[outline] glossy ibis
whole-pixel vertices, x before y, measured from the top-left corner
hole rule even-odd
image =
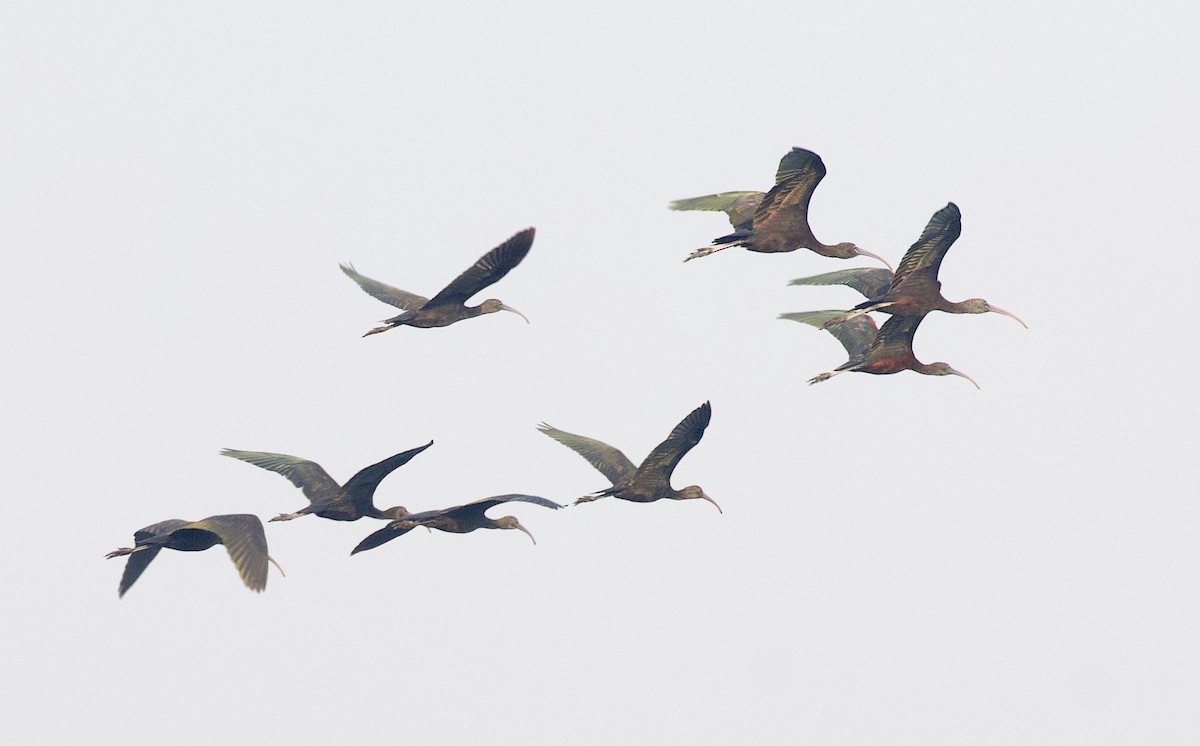
[[[637,502],[650,502],[662,499],[702,499],[710,502],[722,512],[720,506],[697,485],[691,485],[679,490],[672,489],[669,478],[682,457],[699,442],[711,418],[711,403],[705,402],[686,417],[671,431],[670,435],[651,452],[637,468],[621,451],[601,441],[562,431],[543,423],[537,427],[540,431],[578,453],[610,481],[613,486],[578,499],[575,504],[592,501],[607,496]]]
[[[852,318],[874,310],[900,316],[922,316],[935,310],[958,314],[977,314],[992,312],[1011,317],[1027,328],[1025,322],[1013,313],[993,305],[980,297],[957,302],[948,301],[941,293],[941,284],[937,277],[942,259],[961,233],[961,214],[958,207],[951,202],[934,214],[918,239],[905,254],[889,284],[881,289],[874,283],[881,275],[872,276],[870,286],[860,282],[862,275],[848,275],[841,282],[862,292],[868,299],[843,316],[831,319],[830,325],[839,323],[839,319]],[[793,281],[789,284],[815,284],[816,277]]]
[[[458,321],[502,310],[512,312],[529,321],[521,312],[495,299],[488,299],[478,306],[465,306],[466,301],[472,296],[501,279],[527,255],[532,245],[535,229],[529,228],[519,232],[486,254],[431,299],[401,290],[361,275],[350,265],[340,265],[343,272],[357,283],[365,292],[379,300],[401,309],[403,313],[383,321],[384,325],[370,330],[363,336],[379,333],[400,326],[426,328],[447,326]]]
[[[281,474],[303,491],[311,503],[297,512],[280,514],[270,521],[286,521],[310,514],[337,521],[353,521],[365,516],[375,518],[392,520],[407,515],[409,511],[400,506],[379,510],[373,505],[373,495],[380,482],[389,474],[432,445],[432,440],[428,444],[397,454],[361,470],[342,486],[338,485],[318,463],[284,454],[223,449],[221,455],[229,456]]]
[[[843,372],[854,371],[879,375],[896,373],[905,370],[912,370],[925,375],[955,375],[965,378],[979,389],[978,385],[972,378],[943,362],[925,364],[916,359],[912,349],[913,337],[924,316],[893,316],[878,331],[871,317],[857,316],[836,325],[828,326],[829,321],[843,315],[844,311],[813,311],[783,314],[779,318],[799,321],[818,328],[825,328],[842,343],[850,357],[848,362],[829,372],[823,373],[809,380],[810,384],[819,383]]]
[[[713,245],[697,249],[683,261],[708,255],[729,247],[742,246],[752,251],[768,253],[787,252],[805,248],[827,257],[848,259],[858,256],[868,256],[887,264],[885,259],[848,242],[828,246],[817,240],[813,234],[808,221],[808,207],[813,192],[827,171],[818,154],[799,148],[794,148],[780,160],[774,187],[764,195],[749,221],[736,224],[734,233],[714,239]],[[718,199],[725,195],[740,194],[744,206],[749,204],[747,193],[736,192],[677,201],[671,205],[692,205],[721,204],[730,201]],[[741,218],[744,211],[730,213],[731,223]],[[727,209],[722,207],[677,207],[674,209]]]
[[[480,529],[515,529],[524,532],[536,544],[534,537],[513,515],[494,519],[485,516],[488,509],[507,502],[526,502],[554,509],[563,508],[560,504],[541,497],[521,494],[507,494],[488,498],[463,505],[408,515],[393,521],[383,528],[369,535],[352,550],[351,554],[375,548],[396,538],[419,526],[454,533],[467,533]]]
[[[738,229],[753,218],[766,193],[755,191],[734,191],[677,200],[668,203],[669,209],[680,211],[714,211],[725,212],[733,228]]]
[[[184,551],[203,551],[217,544],[223,544],[245,585],[256,593],[265,590],[269,561],[283,573],[282,569],[268,553],[263,524],[257,516],[246,514],[215,515],[195,522],[171,518],[135,531],[135,546],[117,549],[107,554],[107,558],[129,555],[118,589],[119,596],[123,596],[139,577],[162,548]]]

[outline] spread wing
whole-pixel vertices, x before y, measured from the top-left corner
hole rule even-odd
[[[844,322],[825,328],[824,326],[828,321],[845,315],[848,311],[830,310],[781,314],[780,318],[797,321],[830,332],[844,347],[851,361],[857,361],[863,358],[876,338],[879,331],[874,320],[866,315],[856,316]]]
[[[764,193],[756,191],[734,191],[672,201],[669,205],[669,209],[681,211],[721,211],[727,214],[732,226],[736,228],[752,219],[764,197]]]
[[[381,301],[405,311],[418,309],[428,303],[429,299],[419,295],[405,291],[361,275],[350,264],[340,264],[342,271],[353,280],[368,294]]]
[[[434,444],[432,440],[425,445],[399,453],[361,470],[348,481],[343,489],[344,493],[348,495],[358,515],[366,515],[378,512],[373,503],[373,495],[382,479]]]
[[[310,503],[324,502],[333,498],[341,487],[318,463],[302,458],[279,453],[246,451],[230,449],[223,449],[219,454],[238,459],[284,476],[295,486],[300,488]]]
[[[438,515],[448,515],[462,522],[471,523],[480,518],[488,509],[504,503],[516,501],[531,503],[553,509],[558,509],[566,507],[558,503],[541,497],[522,494],[508,494],[482,499],[467,504],[438,511]]]
[[[961,235],[961,213],[955,204],[951,202],[933,215],[918,240],[907,251],[898,266],[891,287],[894,292],[906,283],[937,283],[937,276],[942,260],[952,244]]]
[[[917,328],[926,316],[892,316],[883,326],[865,354],[864,361],[895,357],[912,356],[912,344]]]
[[[893,280],[893,273],[889,270],[882,268],[852,268],[791,280],[788,285],[830,285],[841,284],[852,288],[868,299],[878,298],[888,292]]]
[[[137,551],[129,554],[119,584],[118,593],[121,598],[140,576],[160,551],[161,547],[157,546]],[[187,521],[176,519],[169,519],[150,525],[134,532],[135,545],[140,545],[148,539],[162,534],[169,533],[181,527],[188,525]]]
[[[263,525],[257,516],[249,514],[229,514],[213,516],[188,524],[182,528],[204,530],[216,534],[227,551],[245,586],[256,592],[261,592],[266,587],[268,566],[268,551]]]
[[[577,452],[595,468],[601,472],[614,486],[636,471],[635,465],[619,450],[607,444],[597,440],[559,430],[542,422],[538,427],[539,431]]]
[[[642,485],[651,487],[660,486],[670,490],[670,478],[673,471],[683,456],[699,442],[711,418],[711,407],[709,401],[694,410],[675,427],[667,438],[654,449],[650,453],[638,468],[635,479]]]
[[[781,233],[793,238],[792,242],[800,244],[814,241],[807,217],[807,212],[813,191],[826,174],[825,166],[817,154],[800,148],[795,148],[781,159],[776,176],[776,184],[764,197],[753,218],[753,229],[755,233],[765,230]]]
[[[428,302],[429,306],[464,304],[470,297],[499,280],[522,261],[531,248],[535,232],[535,228],[529,228],[519,232],[503,243],[482,256],[478,261],[443,289]]]
[[[409,517],[388,523],[384,528],[371,533],[352,549],[351,555],[377,547],[403,535],[420,524],[409,519]]]

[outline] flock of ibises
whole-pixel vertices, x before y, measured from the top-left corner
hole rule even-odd
[[[848,285],[867,300],[850,309],[787,313],[780,316],[829,331],[846,349],[850,360],[837,368],[809,379],[811,385],[848,371],[887,375],[909,369],[926,375],[954,375],[976,381],[945,363],[920,363],[913,354],[912,341],[923,318],[932,311],[975,314],[995,312],[1024,323],[1017,315],[977,298],[953,303],[942,296],[937,276],[942,259],[961,232],[961,213],[951,202],[936,212],[895,269],[853,268],[792,280],[793,285]],[[365,517],[386,520],[388,524],[363,539],[350,554],[378,547],[418,527],[464,534],[479,529],[515,529],[535,537],[513,516],[489,518],[486,511],[503,503],[522,502],[559,510],[563,505],[539,496],[509,493],[439,510],[412,513],[399,506],[380,510],[374,504],[374,492],[382,479],[432,445],[432,441],[365,467],[341,486],[316,462],[285,454],[225,449],[221,453],[282,475],[301,490],[310,503],[296,512],[278,515],[270,521],[286,521],[310,514],[333,520],[352,521]],[[774,186],[767,192],[727,192],[671,202],[670,209],[723,211],[735,230],[687,256],[684,262],[735,246],[766,254],[807,249],[832,258],[872,257],[887,265],[883,258],[847,242],[829,245],[817,241],[808,224],[810,196],[827,172],[818,154],[795,147],[780,160]],[[699,442],[711,419],[711,405],[706,402],[688,414],[638,466],[610,444],[541,424],[538,430],[578,453],[611,482],[610,487],[576,499],[576,505],[609,496],[635,502],[700,499],[721,507],[696,484],[676,491],[669,480],[680,459]],[[401,311],[365,333],[364,337],[402,326],[432,328],[503,310],[528,318],[496,298],[469,307],[466,301],[506,275],[523,260],[532,246],[535,230],[528,227],[489,252],[430,299],[360,275],[350,264],[340,269],[371,296]],[[198,552],[222,543],[247,588],[260,592],[266,587],[269,557],[262,521],[252,514],[226,514],[195,521],[169,519],[135,531],[134,546],[113,550],[106,557],[129,556],[117,590],[122,597],[162,548]],[[869,312],[887,313],[892,317],[878,328]]]

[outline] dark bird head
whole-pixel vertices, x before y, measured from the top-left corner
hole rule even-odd
[[[723,511],[717,503],[703,491],[701,487],[697,485],[689,485],[678,492],[675,498],[680,500],[691,499],[702,499],[711,503],[716,506],[719,512],[723,513]]]
[[[884,264],[890,270],[894,268],[882,257],[872,252],[857,247],[854,243],[848,242],[843,242],[830,247],[827,253],[828,255],[836,258],[849,259],[859,256],[865,256],[873,258]]]
[[[972,298],[956,304],[960,311],[965,313],[978,314],[992,312],[1007,316],[1016,320],[1024,327],[1028,329],[1027,324],[1015,314],[1011,312],[991,304],[985,300],[980,298]]]
[[[516,517],[512,516],[505,516],[496,519],[491,527],[498,529],[515,529],[524,532],[536,546],[536,540],[530,531],[521,525]]]
[[[953,368],[945,362],[935,362],[924,366],[918,371],[924,374],[937,376],[954,375],[962,377],[968,380],[978,389],[981,387],[969,376]]]
[[[530,323],[528,318],[518,310],[505,304],[497,299],[487,299],[479,306],[480,312],[484,314],[497,312],[502,310],[514,313]]]

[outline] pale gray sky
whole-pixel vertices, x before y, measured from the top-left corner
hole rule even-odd
[[[1145,10],[1114,3],[607,3],[584,9],[563,4],[199,3],[7,4],[0,13],[0,242],[4,249],[2,442],[7,468],[0,730],[28,743],[116,743],[168,733],[174,743],[655,743],[1194,743],[1200,736],[1196,351],[1186,301],[1194,293],[1200,13],[1182,2]],[[378,503],[424,510],[514,491],[568,501],[605,483],[583,460],[534,430],[539,421],[610,442],[638,461],[692,408],[709,399],[713,424],[676,472],[676,486],[697,483],[722,504],[600,502],[556,512],[512,505],[539,545],[514,532],[414,533],[351,559],[349,549],[382,523],[306,519],[266,527],[271,553],[286,569],[260,596],[243,589],[223,550],[162,554],[122,601],[115,595],[122,561],[102,558],[140,527],[167,518],[297,510],[304,498],[280,477],[216,455],[222,447],[287,452],[320,461],[336,479],[433,438],[435,445],[382,483]],[[829,169],[810,210],[819,239],[854,242],[896,262],[938,207],[957,202],[964,227],[940,274],[949,299],[981,296],[1024,317],[1030,330],[998,315],[930,317],[915,340],[920,359],[947,362],[977,379],[846,375],[812,388],[803,382],[846,358],[831,336],[774,316],[858,302],[850,289],[787,287],[792,278],[870,263],[730,250],[683,265],[686,254],[728,231],[721,215],[668,212],[668,200],[724,190],[768,188],[780,157],[795,145],[817,151]],[[528,259],[489,292],[530,316],[494,315],[439,329],[359,337],[391,310],[360,292],[337,265],[428,296],[516,230],[538,227]]]

